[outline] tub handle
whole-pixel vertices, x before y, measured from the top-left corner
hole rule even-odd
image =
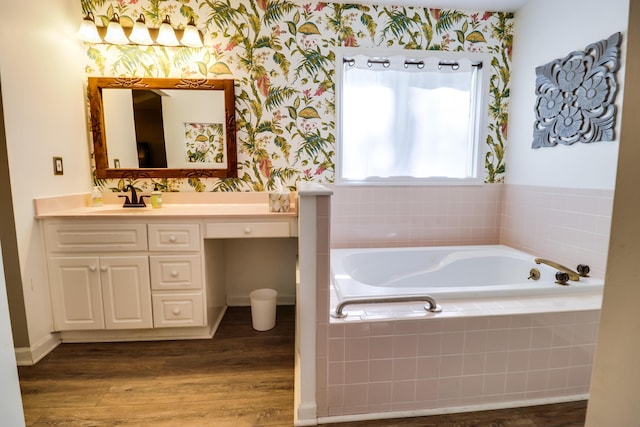
[[[424,306],[425,310],[432,313],[438,313],[442,311],[441,306],[437,304],[434,298],[428,295],[415,295],[413,296],[398,296],[366,298],[352,299],[341,301],[331,313],[331,316],[338,319],[347,317],[349,313],[344,313],[344,309],[347,305],[364,304],[393,303],[406,302],[424,301],[428,303]]]
[[[530,273],[528,279],[537,281],[538,280],[539,280],[541,276],[540,271],[536,268],[532,268],[530,271]]]

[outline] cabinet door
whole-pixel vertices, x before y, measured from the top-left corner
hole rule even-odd
[[[102,288],[102,295],[104,310],[105,325],[107,329],[130,329],[151,328],[153,324],[148,260],[148,256],[130,256],[128,257],[100,257],[100,272]]]
[[[104,329],[105,325],[104,320],[102,300],[100,285],[100,276],[98,270],[99,262],[97,257],[52,257],[49,264],[50,274],[51,294],[55,331],[74,330]]]

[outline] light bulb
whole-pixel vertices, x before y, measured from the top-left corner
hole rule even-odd
[[[160,26],[157,38],[156,39],[156,43],[161,45],[168,46],[177,46],[180,44],[176,37],[174,29],[171,26],[170,20],[168,14]]]
[[[144,14],[140,14],[139,18],[136,21],[129,37],[129,40],[133,43],[141,45],[149,45],[153,44],[149,31],[146,25]]]
[[[128,40],[120,23],[118,14],[115,12],[107,27],[107,31],[105,37],[105,41],[109,43],[119,45],[128,44],[129,40]]]
[[[82,22],[80,27],[78,31],[78,36],[82,41],[90,43],[100,43],[103,41],[99,35],[95,22],[93,14],[89,11]]]
[[[182,45],[189,47],[198,48],[204,46],[200,37],[200,33],[195,25],[194,19],[192,16],[189,21],[184,30],[183,36],[180,41]]]

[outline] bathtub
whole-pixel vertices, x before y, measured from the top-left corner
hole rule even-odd
[[[318,378],[322,402],[328,402],[321,423],[387,418],[409,417],[584,400],[588,395],[602,297],[603,279],[587,277],[566,286],[555,284],[555,268],[534,263],[535,256],[504,246],[503,245],[385,249],[334,249],[330,251],[329,313],[323,313],[322,336],[328,339],[318,351]],[[431,313],[423,300],[387,303],[387,297],[432,296],[443,311]],[[540,271],[540,280],[528,279],[532,267]]]
[[[462,299],[551,295],[555,296],[585,293],[597,293],[602,291],[603,279],[582,276],[578,282],[570,281],[565,286],[555,283],[556,269],[544,264],[535,264],[533,255],[502,245],[486,245],[482,246],[466,246],[366,249],[333,249],[330,256],[331,274],[331,283],[339,301],[384,297],[423,295],[427,294],[437,300]],[[539,271],[539,280],[530,279],[532,269]]]

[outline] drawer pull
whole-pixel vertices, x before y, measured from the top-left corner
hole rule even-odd
[[[173,314],[176,315],[176,316],[181,314],[181,310],[178,308],[174,308],[172,311]]]
[[[89,269],[89,271],[93,272],[97,271],[97,267],[93,265],[92,265],[88,267]]]
[[[174,271],[171,271],[170,275],[175,278],[176,277],[180,276],[179,275],[178,271],[172,270]]]
[[[169,236],[169,240],[171,243],[175,243],[177,241],[177,237],[175,235],[171,235]]]
[[[245,227],[244,232],[245,235],[247,235],[251,234],[252,231],[250,227]]]

